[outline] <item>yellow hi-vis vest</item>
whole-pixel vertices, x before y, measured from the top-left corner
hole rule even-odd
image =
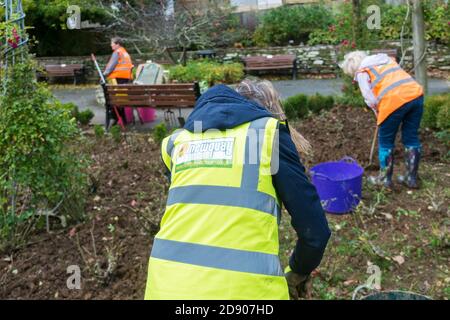
[[[145,299],[224,299],[289,299],[288,288],[279,260],[278,226],[280,217],[280,203],[273,185],[271,172],[276,166],[278,151],[278,119],[265,117],[225,131],[209,130],[203,133],[192,133],[186,130],[180,130],[162,142],[162,158],[171,172],[171,181],[166,208],[159,231],[155,237],[149,262]]]
[[[378,109],[377,124],[379,125],[389,116],[395,111],[405,104],[423,95],[423,89],[412,77],[397,64],[393,58],[391,62],[385,65],[375,66],[360,69],[358,72],[366,72],[369,74],[371,81],[371,88],[378,102]]]

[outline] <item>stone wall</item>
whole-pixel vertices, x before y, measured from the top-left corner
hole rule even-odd
[[[217,59],[221,61],[240,61],[241,57],[245,56],[260,55],[293,54],[297,55],[297,62],[299,75],[306,75],[310,74],[321,75],[329,75],[337,74],[339,70],[337,63],[339,58],[338,47],[330,45],[319,45],[315,46],[296,46],[280,47],[258,48],[248,48],[240,49],[236,48],[216,49]],[[450,73],[450,47],[445,45],[430,43],[427,49],[427,61],[429,71],[446,76]],[[90,82],[98,82],[98,76],[93,63],[89,57],[42,57],[36,59],[42,64],[50,64],[54,63],[59,64],[83,63],[86,67],[87,80]],[[136,66],[148,60],[152,60],[157,62],[168,63],[167,59],[163,55],[153,54],[145,54],[141,55],[133,54],[132,56],[133,62]],[[406,54],[404,60],[404,66],[406,70],[410,71],[412,67],[412,47],[409,45],[405,45]],[[378,48],[397,48],[400,55],[400,42],[385,42],[380,44]],[[103,70],[110,56],[97,56],[97,60]],[[194,59],[196,51],[188,52],[188,59]]]

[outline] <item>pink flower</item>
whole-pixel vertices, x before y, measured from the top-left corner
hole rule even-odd
[[[349,40],[345,39],[341,42],[341,45],[346,46],[349,44]]]

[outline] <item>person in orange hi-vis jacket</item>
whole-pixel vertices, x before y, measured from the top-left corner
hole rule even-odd
[[[123,46],[123,41],[120,37],[115,37],[111,39],[111,46],[113,53],[107,65],[103,74],[110,82],[118,84],[124,84],[131,83],[132,79],[133,79],[132,70],[134,66],[132,63],[131,57]],[[124,109],[120,108],[119,112],[121,117],[125,121],[126,119]],[[113,117],[117,116],[113,112]]]
[[[398,176],[398,181],[410,188],[418,188],[418,181],[417,177],[421,152],[421,145],[418,132],[423,112],[423,88],[405,71],[399,65],[394,59],[385,54],[368,55],[362,51],[353,51],[344,56],[344,60],[340,65],[345,74],[352,76],[357,81],[366,104],[374,111],[377,117],[379,150],[380,173],[376,176],[372,176],[368,179],[370,183],[383,186],[388,188],[392,187],[392,179],[394,164],[394,146],[397,132],[401,124],[402,136],[402,142],[405,148],[405,156],[406,174]]]

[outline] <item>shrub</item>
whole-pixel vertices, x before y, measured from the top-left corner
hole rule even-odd
[[[303,94],[298,94],[300,95],[295,95],[288,98],[283,102],[283,106],[287,117],[290,120],[294,120],[300,118],[304,118],[308,113],[308,98],[307,96]]]
[[[71,102],[67,103],[61,104],[61,107],[64,109],[68,110],[70,113],[71,117],[78,119],[79,111],[79,109],[77,105]]]
[[[316,94],[308,98],[308,109],[314,113],[318,114],[320,111],[324,110],[328,110],[332,108],[334,104],[334,98],[331,96],[323,96],[319,94]]]
[[[111,127],[110,131],[109,131],[114,141],[118,143],[120,142],[122,138],[121,127],[117,125],[115,125]]]
[[[94,126],[94,130],[96,138],[102,138],[104,136],[105,132],[105,130],[103,126],[98,124]]]
[[[439,95],[427,96],[425,100],[424,107],[424,111],[421,124],[424,128],[425,127],[433,129],[438,129],[438,115],[442,107],[446,105],[450,104],[450,94],[445,95]],[[441,124],[442,126],[442,121]]]
[[[303,5],[299,6],[282,6],[268,11],[261,17],[261,21],[256,30],[253,37],[254,42],[259,46],[276,45],[287,45],[291,39],[297,43],[306,42],[310,33],[314,30],[327,28],[333,21],[332,12],[322,5]]]
[[[191,61],[185,66],[179,65],[171,67],[169,70],[170,79],[185,83],[190,82],[199,81],[197,82],[206,81],[211,86],[217,83],[235,83],[241,80],[244,76],[243,65],[239,63],[234,63],[222,64],[207,60],[202,60],[198,61]]]
[[[6,90],[0,98],[0,250],[12,250],[25,243],[29,234],[36,228],[40,216],[56,216],[63,221],[81,219],[84,215],[84,196],[87,191],[87,177],[85,173],[87,160],[70,146],[82,137],[69,111],[53,98],[47,88],[35,80],[35,65],[29,59],[10,68],[6,83]]]
[[[77,118],[77,119],[80,123],[80,124],[84,125],[88,125],[94,116],[94,114],[92,110],[88,109],[78,113]]]
[[[169,133],[165,124],[166,123],[160,123],[159,125],[155,126],[153,133],[153,137],[154,141],[158,144],[161,144],[163,140],[163,139],[169,135]]]
[[[436,119],[436,127],[440,130],[446,130],[450,129],[450,99],[447,99],[447,103],[441,106],[441,107],[437,114]]]
[[[319,94],[314,95],[309,97],[303,94],[298,94],[288,98],[283,102],[283,106],[286,114],[289,120],[293,120],[306,117],[310,111],[317,114],[322,110],[327,110],[331,109],[334,105],[334,100],[333,96],[323,96]]]

